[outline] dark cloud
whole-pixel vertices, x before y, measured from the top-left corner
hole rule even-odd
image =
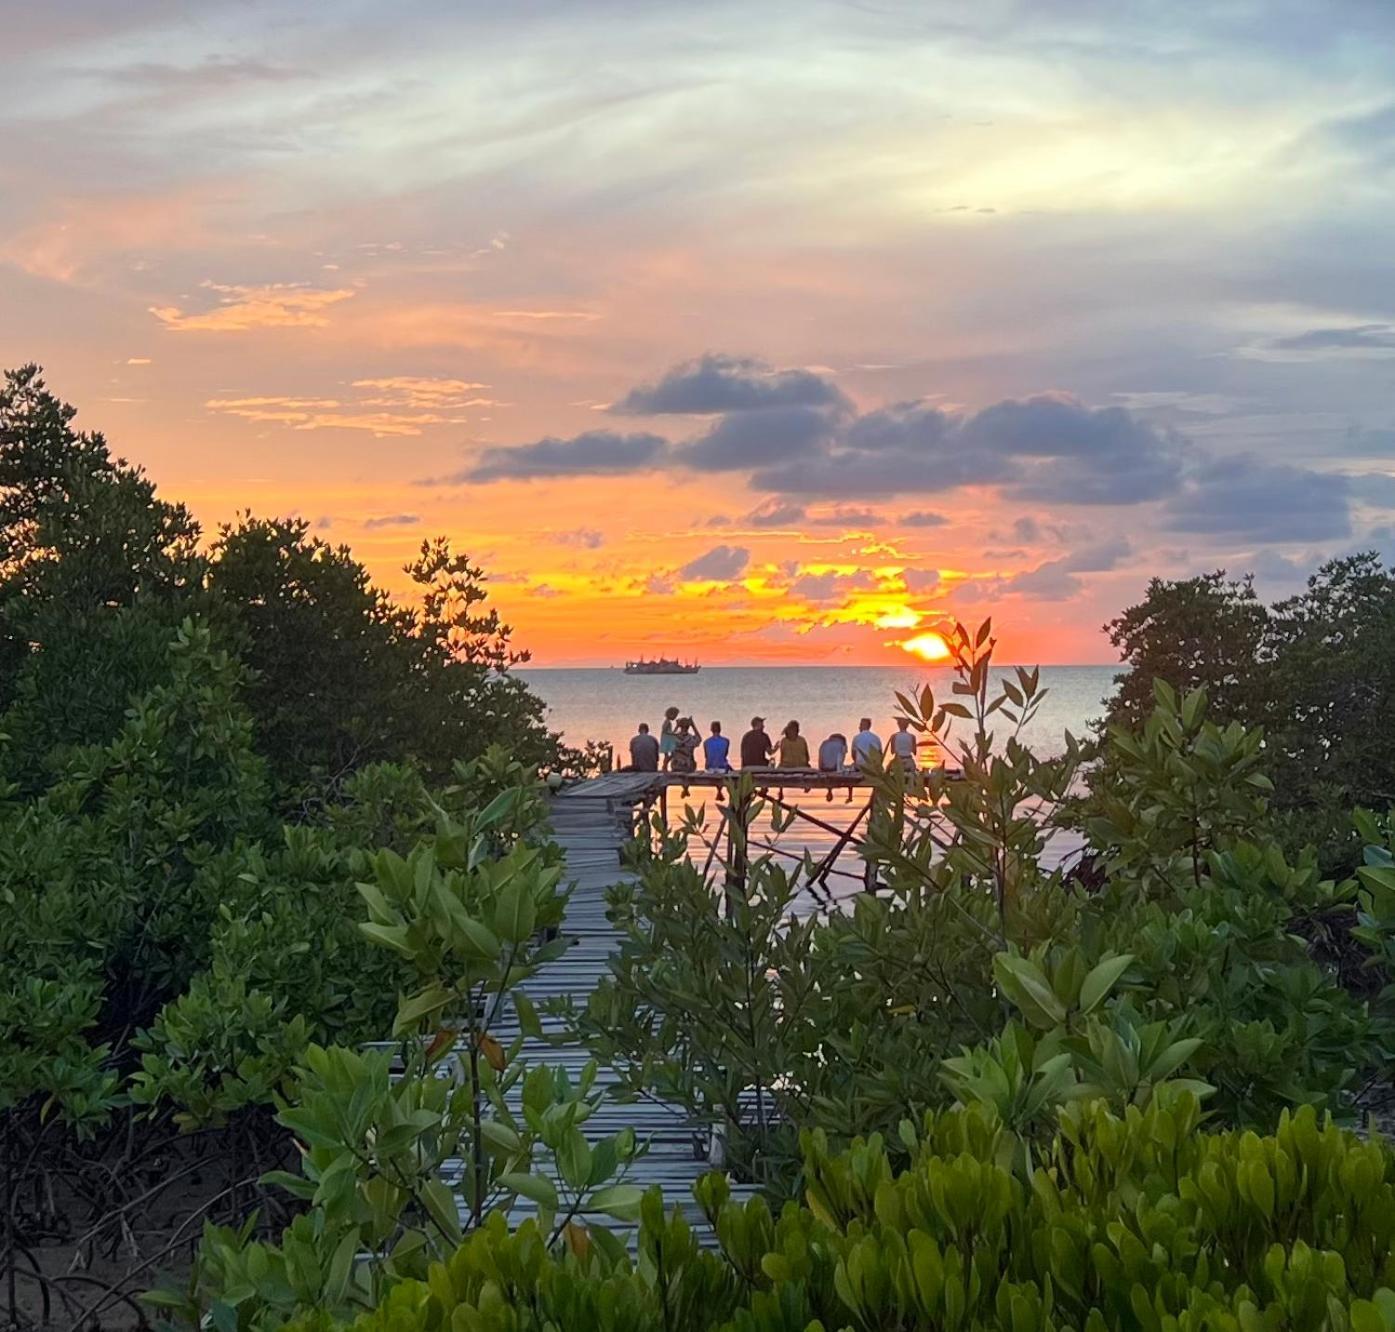
[[[434,484],[440,484],[585,475],[610,475],[627,473],[658,465],[669,449],[668,441],[657,435],[648,433],[623,434],[595,429],[568,439],[550,437],[523,446],[487,448],[470,468],[437,480]]]
[[[1270,345],[1278,349],[1295,351],[1318,350],[1362,350],[1395,351],[1395,326],[1383,322],[1357,325],[1311,329],[1302,333],[1274,340]]]
[[[901,402],[864,414],[852,422],[846,434],[846,445],[851,449],[868,452],[919,453],[943,447],[953,434],[958,424],[957,418],[934,405],[922,401]]]
[[[1084,586],[1078,574],[1113,570],[1132,551],[1126,538],[1114,537],[1096,543],[1003,580],[1000,591],[1040,600],[1065,600],[1077,594]]]
[[[1307,579],[1320,565],[1322,559],[1311,554],[1302,554],[1290,557],[1270,548],[1261,548],[1247,559],[1236,562],[1238,566],[1253,574],[1269,593],[1286,593],[1297,590],[1303,586]]]
[[[698,471],[731,471],[774,466],[817,456],[834,438],[835,422],[828,412],[815,407],[791,406],[739,412],[725,415],[701,438],[676,450],[674,455],[677,462]]]
[[[1006,400],[985,409],[965,423],[960,434],[966,442],[1023,461],[1021,477],[1007,488],[1008,496],[1052,503],[1099,504],[1131,504],[1162,498],[1176,490],[1182,474],[1179,443],[1120,406],[1093,409],[1068,394],[1041,394],[1022,400]]]
[[[376,516],[364,520],[362,526],[368,530],[392,527],[415,525],[421,521],[417,514],[401,514]]]
[[[814,526],[843,527],[873,527],[885,525],[886,519],[875,511],[864,508],[840,508],[809,516],[807,522]]]
[[[775,499],[762,503],[740,520],[743,524],[763,528],[775,528],[789,526],[803,521],[807,515],[803,505]]]
[[[945,491],[961,485],[1003,480],[1012,473],[1012,462],[983,449],[957,447],[957,420],[933,404],[905,401],[858,417],[836,435],[825,435],[821,451],[795,463],[761,469],[751,478],[755,488],[790,494],[856,499],[879,498],[905,492]]]
[[[776,370],[758,359],[711,353],[672,368],[657,382],[636,387],[609,408],[614,413],[636,415],[681,414],[710,415],[787,407],[833,408],[846,409],[849,403],[841,391],[824,377],[804,369]]]
[[[943,514],[932,511],[921,510],[906,513],[897,520],[900,525],[910,527],[932,528],[948,525],[951,521],[949,517]]]
[[[739,576],[749,563],[750,553],[746,548],[719,545],[681,567],[678,571],[679,578],[691,581],[729,581]]]
[[[1177,489],[1181,474],[1181,443],[1119,406],[1092,409],[1069,395],[1055,393],[998,403],[966,419],[925,401],[899,403],[858,417],[808,448],[805,458],[759,468],[751,481],[757,488],[795,495],[858,498],[945,491],[962,485],[997,484],[1013,499],[1074,504],[1131,504],[1164,497]]]
[[[1167,526],[1176,531],[1264,542],[1322,541],[1350,535],[1351,480],[1346,476],[1292,465],[1266,462],[1247,456],[1210,461],[1190,474],[1182,491],[1169,501],[1164,511]]]

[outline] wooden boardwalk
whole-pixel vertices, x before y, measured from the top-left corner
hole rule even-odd
[[[564,879],[572,889],[561,931],[571,944],[564,954],[517,987],[537,1006],[564,997],[580,1009],[609,972],[609,960],[620,947],[621,936],[607,917],[607,889],[635,876],[621,865],[620,850],[632,837],[637,815],[652,806],[665,807],[669,794],[699,802],[730,779],[718,774],[610,773],[563,789],[552,799],[550,815],[554,839],[564,852]],[[619,1077],[602,1065],[594,1085],[606,1098],[585,1126],[593,1141],[631,1126],[649,1151],[633,1165],[628,1181],[644,1187],[659,1186],[669,1207],[682,1206],[700,1242],[710,1245],[716,1242],[692,1197],[692,1185],[715,1165],[710,1124],[695,1122],[685,1109],[651,1096],[624,1100]],[[846,791],[848,805],[871,785],[858,773],[823,774],[808,770],[761,769],[757,783],[787,810],[786,792],[818,792],[831,801],[834,793]],[[525,1038],[520,1055],[530,1064],[565,1068],[575,1081],[592,1055],[588,1048],[565,1042],[562,1022],[543,1016],[544,1033],[562,1042]],[[802,813],[811,824],[800,837],[822,838],[818,851],[847,849],[856,857],[856,841],[844,837],[853,809],[826,815],[846,820],[841,828]],[[853,885],[840,891],[825,878],[822,905],[806,890],[809,905],[838,910],[835,900],[864,890],[862,875],[835,870]],[[493,1031],[504,1045],[520,1034],[515,1014],[508,1006]],[[512,1225],[536,1214],[536,1205],[520,1197],[509,1214]],[[583,1211],[576,1219],[616,1228],[611,1219]],[[459,1180],[461,1163],[447,1165],[447,1182]],[[753,829],[751,847],[754,855],[765,845]],[[755,1190],[743,1185],[732,1189],[735,1196],[748,1196]],[[821,800],[810,807],[824,812]]]
[[[620,934],[606,917],[606,889],[634,875],[620,866],[620,848],[631,839],[635,804],[651,789],[653,774],[613,774],[558,795],[551,808],[552,836],[565,852],[564,880],[573,886],[561,932],[572,942],[565,954],[516,987],[536,1005],[565,996],[580,1008],[608,971],[609,958],[620,946]],[[703,1244],[716,1243],[692,1196],[692,1187],[703,1174],[712,1169],[710,1125],[693,1121],[684,1108],[651,1097],[621,1100],[619,1077],[602,1065],[594,1086],[605,1093],[605,1100],[583,1127],[593,1141],[630,1126],[649,1151],[632,1165],[626,1181],[647,1188],[658,1185],[668,1207],[680,1206]],[[530,1064],[565,1068],[575,1082],[592,1054],[585,1047],[525,1038],[520,1056]],[[495,1027],[495,1036],[506,1045],[520,1033],[515,1015],[509,1008]],[[520,1197],[509,1215],[513,1226],[536,1214],[536,1205]],[[583,1210],[576,1219],[617,1228],[614,1220]],[[543,1028],[548,1035],[561,1036],[560,1022],[543,1017]],[[733,1188],[737,1196],[752,1194],[751,1188]]]

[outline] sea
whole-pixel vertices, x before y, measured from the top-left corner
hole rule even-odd
[[[903,667],[704,667],[694,676],[628,676],[620,668],[530,669],[518,672],[547,704],[549,727],[561,732],[566,743],[580,748],[587,741],[610,742],[620,765],[628,761],[627,745],[642,720],[657,735],[666,707],[677,706],[682,716],[691,716],[704,737],[712,720],[720,721],[734,748],[754,715],[765,717],[767,730],[777,736],[788,721],[797,719],[813,753],[824,738],[836,730],[851,740],[861,717],[868,716],[884,741],[895,727],[896,692],[916,691],[928,684],[939,699],[950,700],[954,674],[951,668],[908,665]],[[1066,730],[1081,737],[1103,712],[1105,699],[1112,693],[1116,666],[1041,666],[1042,703],[1020,738],[1043,758],[1060,752]],[[994,668],[993,677],[1015,679],[1011,668]]]

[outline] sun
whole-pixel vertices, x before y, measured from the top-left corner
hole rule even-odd
[[[947,643],[939,633],[927,632],[902,642],[899,645],[906,651],[926,661],[939,661],[947,659],[951,654]]]

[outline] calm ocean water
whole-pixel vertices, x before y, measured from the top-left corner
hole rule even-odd
[[[767,718],[767,730],[776,733],[791,719],[797,719],[812,749],[834,729],[851,738],[861,715],[870,716],[884,740],[894,728],[895,694],[930,684],[938,696],[950,697],[951,670],[910,665],[906,667],[705,667],[695,676],[654,677],[626,676],[620,669],[531,669],[520,673],[548,704],[550,725],[562,731],[568,743],[579,746],[588,740],[611,742],[621,763],[628,761],[626,745],[642,720],[657,734],[665,708],[673,705],[694,718],[704,736],[711,720],[720,720],[734,745],[754,714]],[[1044,756],[1058,751],[1066,729],[1083,736],[1090,721],[1100,716],[1117,668],[1109,666],[1054,666],[1041,668],[1041,683],[1047,693],[1033,724],[1023,735],[1024,741]]]

